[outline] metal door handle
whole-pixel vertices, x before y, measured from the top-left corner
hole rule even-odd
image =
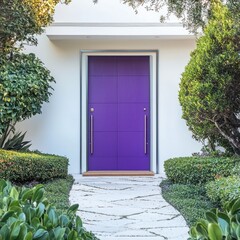
[[[92,114],[90,117],[90,153],[93,154],[94,152],[94,132],[93,134],[94,128],[93,130],[94,126],[94,119]]]
[[[144,154],[147,154],[147,115],[144,115]]]

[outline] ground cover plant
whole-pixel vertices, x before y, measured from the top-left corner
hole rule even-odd
[[[175,207],[180,212],[187,222],[188,226],[192,226],[197,223],[200,218],[203,218],[206,210],[209,210],[216,206],[207,198],[206,193],[204,186],[198,186],[190,184],[189,185],[179,184],[172,184],[169,180],[164,180],[160,185],[162,189],[162,194],[165,200]]]
[[[70,206],[69,198],[69,194],[73,184],[74,180],[72,176],[73,175],[69,175],[65,178],[62,178],[49,181],[48,181],[45,183],[43,183],[44,188],[46,192],[45,193],[46,198],[56,207],[57,211],[64,212],[68,211],[67,210]]]

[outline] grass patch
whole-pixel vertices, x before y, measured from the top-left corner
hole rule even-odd
[[[207,198],[204,186],[189,185],[177,184],[172,184],[169,180],[165,180],[161,182],[162,194],[165,200],[175,207],[182,215],[185,219],[189,227],[193,226],[200,218],[204,218],[204,214],[207,210],[212,208],[216,206]]]

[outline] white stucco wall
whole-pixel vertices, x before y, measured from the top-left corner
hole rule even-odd
[[[190,155],[193,152],[200,150],[200,145],[191,138],[191,134],[188,130],[185,123],[181,118],[181,110],[178,100],[178,93],[180,77],[189,59],[189,53],[194,48],[195,44],[193,40],[129,40],[122,41],[112,40],[96,40],[58,41],[52,42],[44,35],[39,38],[39,43],[38,47],[29,47],[27,51],[35,52],[51,71],[56,80],[56,84],[53,86],[55,90],[48,104],[44,104],[42,115],[36,116],[19,124],[20,129],[27,132],[27,138],[32,140],[32,149],[37,149],[44,152],[59,154],[69,157],[70,161],[69,171],[72,173],[79,173],[80,165],[80,50],[89,49],[159,49],[159,136],[160,172],[163,172],[163,161],[171,157]]]
[[[59,4],[56,9],[55,22],[111,22],[109,23],[116,22],[159,22],[160,18],[160,15],[166,13],[164,8],[160,13],[152,11],[146,11],[145,7],[138,8],[138,14],[135,14],[134,10],[126,4],[123,4],[121,0],[98,0],[98,4],[93,4],[93,0],[72,0],[71,4],[67,5]],[[171,16],[168,22],[178,22],[178,20],[175,16]]]
[[[194,152],[199,151],[201,146],[191,138],[191,134],[188,130],[185,123],[181,118],[181,110],[178,99],[178,94],[180,77],[190,57],[190,52],[195,48],[195,43],[193,39],[168,39],[152,37],[152,39],[146,39],[137,37],[133,39],[121,38],[117,36],[109,38],[104,37],[100,38],[88,37],[72,40],[67,39],[63,40],[51,40],[44,34],[37,39],[39,43],[37,47],[27,47],[26,51],[35,53],[45,64],[57,81],[53,86],[55,90],[50,100],[50,103],[44,104],[42,114],[33,117],[17,125],[21,131],[27,131],[26,140],[32,140],[32,150],[37,149],[44,152],[67,156],[70,160],[69,173],[79,173],[80,169],[80,54],[80,50],[132,50],[136,49],[159,50],[159,101],[158,105],[159,111],[159,137],[160,173],[163,173],[163,163],[167,158],[190,155]],[[92,0],[73,0],[72,4],[68,6],[61,5],[57,7],[55,17],[56,23],[100,23],[105,22],[114,23],[133,23],[150,22],[155,23],[159,21],[159,13],[147,12],[142,8],[137,16],[131,8],[121,3],[120,0],[99,0],[98,5],[93,5]],[[172,21],[177,21],[173,17]]]

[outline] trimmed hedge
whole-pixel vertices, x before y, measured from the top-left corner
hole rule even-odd
[[[240,158],[226,157],[199,157],[196,156],[192,157],[187,157],[175,158],[165,161],[164,166],[166,174],[169,180],[174,183],[191,184],[198,184],[205,183],[211,181],[220,177],[226,177],[230,175],[235,166],[240,163]]]
[[[34,181],[45,181],[50,180],[56,178],[66,178],[68,173],[68,159],[65,157],[54,155],[44,154],[29,152],[22,152],[8,151],[0,149],[0,178],[7,179],[11,181],[20,183]]]
[[[217,180],[210,182],[207,184],[206,185],[206,191],[207,195],[210,199],[210,200],[219,204],[221,204],[221,206],[223,206],[228,202],[238,198],[240,198],[240,177],[238,176],[229,176],[231,177],[217,179]]]

